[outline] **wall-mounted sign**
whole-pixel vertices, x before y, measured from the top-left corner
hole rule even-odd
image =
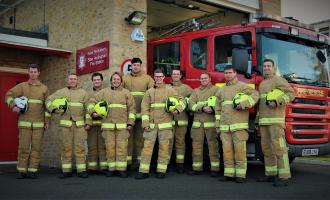
[[[144,35],[141,28],[135,27],[137,28],[134,28],[131,34],[131,38],[133,42],[134,41],[143,42],[144,40]]]
[[[121,65],[121,70],[122,74],[126,75],[131,73],[132,69],[132,67],[131,60],[133,59],[126,59]]]
[[[76,69],[77,75],[80,75],[102,70],[110,68],[109,67],[109,41],[104,41],[106,42],[99,43],[82,49],[78,49],[76,55]]]

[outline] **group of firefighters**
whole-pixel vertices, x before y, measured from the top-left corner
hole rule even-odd
[[[200,73],[200,86],[194,90],[181,82],[182,75],[180,70],[172,70],[171,84],[165,84],[164,80],[165,76],[161,69],[155,69],[153,79],[141,70],[142,61],[138,58],[132,58],[132,72],[122,77],[118,72],[113,73],[110,78],[111,87],[103,87],[103,77],[101,73],[92,74],[93,91],[87,92],[78,86],[78,76],[74,73],[69,74],[66,87],[49,95],[47,87],[39,81],[40,70],[38,65],[33,64],[29,66],[29,81],[18,84],[8,91],[5,98],[8,105],[13,111],[19,113],[18,125],[19,129],[19,146],[18,151],[17,178],[38,178],[38,168],[41,154],[43,133],[49,126],[51,114],[57,114],[59,118],[61,145],[61,164],[62,172],[59,178],[67,178],[72,176],[72,153],[74,153],[77,176],[86,179],[90,173],[102,172],[106,177],[119,176],[123,178],[128,177],[128,167],[139,169],[134,178],[140,179],[149,178],[151,160],[156,139],[158,139],[159,148],[156,171],[156,178],[165,178],[168,165],[170,161],[173,147],[175,146],[177,173],[184,173],[185,149],[185,136],[187,132],[189,114],[193,117],[192,127],[190,132],[192,141],[192,170],[187,173],[191,175],[199,175],[203,169],[203,146],[205,136],[207,140],[212,177],[217,177],[219,173],[220,163],[218,136],[222,142],[224,166],[224,176],[220,177],[219,181],[234,181],[238,183],[245,183],[247,167],[246,143],[248,139],[249,117],[249,109],[254,107],[258,103],[258,113],[255,121],[256,128],[260,134],[265,166],[265,175],[257,180],[264,182],[273,182],[273,186],[288,186],[288,180],[291,176],[288,158],[288,152],[284,135],[285,105],[294,99],[293,90],[287,81],[276,75],[276,68],[272,59],[265,59],[263,63],[264,78],[259,87],[259,92],[245,83],[238,81],[235,66],[227,66],[224,70],[225,84],[221,87],[213,86],[209,72]],[[87,140],[88,152],[85,150]]]

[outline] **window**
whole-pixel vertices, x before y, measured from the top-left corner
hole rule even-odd
[[[205,70],[207,69],[207,38],[198,38],[200,39],[196,39],[192,40],[191,44],[190,55],[190,62],[192,66],[198,69]]]
[[[240,47],[245,47],[249,48],[250,59],[249,64],[251,64],[251,49],[252,45],[251,38],[251,33],[249,32],[243,32],[241,33],[236,33],[227,35],[223,35],[215,37],[214,44],[214,62],[215,66],[214,67],[215,71],[224,71],[224,68],[229,65],[232,65],[232,52],[233,48],[237,47],[237,45],[233,45],[232,39],[232,35],[238,35],[242,36],[245,42],[245,45],[240,45]]]
[[[167,76],[171,76],[172,70],[175,69],[180,69],[180,45],[179,41],[174,41],[176,42],[171,42],[158,45],[155,46],[153,50],[153,62],[154,70],[157,69],[162,69],[166,77]]]

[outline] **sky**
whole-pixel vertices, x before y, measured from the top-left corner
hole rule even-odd
[[[284,17],[293,17],[297,19],[301,22],[306,23],[308,24],[317,22],[330,19],[330,0],[281,0],[281,15]]]

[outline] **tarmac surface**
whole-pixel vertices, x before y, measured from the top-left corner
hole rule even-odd
[[[15,165],[0,165],[0,200],[15,199],[112,199],[153,199],[151,200],[160,199],[172,200],[179,199],[196,199],[200,200],[213,199],[298,199],[307,199],[311,200],[322,199],[329,199],[330,189],[330,165],[298,161],[291,164],[291,169],[293,177],[288,187],[280,188],[273,187],[271,183],[262,183],[256,182],[256,178],[263,175],[264,171],[263,166],[260,162],[249,163],[248,170],[247,182],[241,184],[233,182],[220,182],[215,178],[211,178],[208,172],[198,175],[192,176],[185,174],[178,174],[172,170],[167,175],[166,179],[158,179],[151,175],[148,179],[140,180],[135,180],[133,173],[128,179],[116,177],[107,178],[102,175],[91,175],[86,179],[82,179],[75,176],[71,178],[63,180],[58,178],[59,171],[56,169],[42,168],[39,179],[34,180],[30,179],[15,180]]]

